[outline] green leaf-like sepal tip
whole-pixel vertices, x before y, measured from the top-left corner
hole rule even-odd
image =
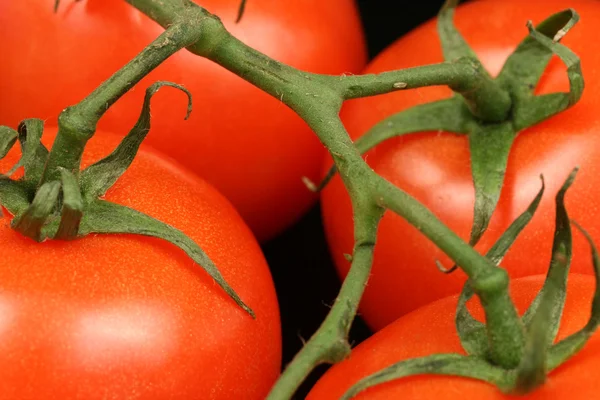
[[[457,324],[462,344],[469,355],[449,354],[436,354],[425,357],[400,361],[359,381],[344,394],[343,399],[350,399],[359,393],[371,387],[405,377],[423,374],[458,376],[480,380],[495,385],[503,393],[524,394],[534,390],[545,382],[547,374],[569,359],[581,349],[600,325],[600,256],[589,234],[573,221],[575,226],[582,231],[591,246],[593,263],[596,279],[596,289],[592,303],[592,312],[588,322],[584,328],[559,342],[554,344],[566,296],[566,284],[572,249],[572,242],[569,218],[564,203],[565,194],[574,181],[578,169],[574,168],[556,196],[556,224],[551,263],[544,285],[523,318],[523,322],[526,329],[526,345],[519,364],[516,368],[504,368],[491,362],[488,355],[485,339],[486,325],[473,319],[465,308],[466,301],[474,294],[467,281],[459,299],[459,306],[457,312]],[[517,237],[531,219],[540,203],[544,188],[543,187],[525,212],[521,214],[490,250],[486,256],[498,264]],[[470,318],[469,322],[459,320],[465,317]]]
[[[484,324],[474,318],[467,309],[466,304],[472,297],[475,294],[468,280],[463,288],[459,297],[455,322],[457,330],[462,346],[469,355],[473,355],[485,357],[489,349],[486,330]],[[490,259],[495,265],[499,265],[504,256],[533,217],[541,201],[545,188],[543,176],[541,175],[542,187],[526,210],[517,218],[486,253],[486,257]]]
[[[27,183],[31,189],[35,189],[40,182],[49,153],[45,146],[41,142],[44,124],[42,120],[38,119],[27,119],[20,124],[18,130],[18,138],[22,152],[21,158],[17,165],[23,167],[24,171],[24,177],[23,181]]]
[[[0,126],[0,159],[3,159],[8,153],[16,142],[18,134],[19,133],[15,130],[5,126]]]
[[[457,97],[416,106],[391,116],[378,123],[365,134],[357,139],[354,143],[359,152],[363,154],[389,138],[402,136],[415,133],[431,131],[444,131],[459,134],[467,131],[467,125],[470,121],[469,111],[463,102]],[[315,191],[320,191],[326,186],[337,171],[335,165],[330,168],[323,180],[314,187],[309,187]]]
[[[550,348],[547,361],[547,367],[548,371],[552,371],[566,361],[580,350],[587,342],[596,330],[600,324],[600,258],[597,248],[588,232],[576,222],[572,221],[573,225],[583,234],[591,247],[592,261],[596,282],[596,287],[592,302],[590,318],[585,326],[580,330],[555,344]]]
[[[104,195],[109,188],[113,186],[118,179],[130,166],[141,144],[150,130],[150,104],[152,96],[158,92],[163,86],[170,86],[183,91],[188,97],[188,108],[185,118],[187,119],[191,111],[191,94],[184,87],[168,82],[158,81],[146,90],[142,111],[134,127],[118,146],[111,154],[82,171],[80,181],[82,193],[87,202]]]
[[[444,375],[460,376],[460,377],[476,379],[492,383],[501,388],[507,391],[510,386],[509,378],[503,369],[492,365],[477,357],[465,356],[458,354],[438,354],[426,357],[411,359],[399,362],[390,366],[379,372],[369,376],[361,380],[350,388],[341,398],[341,400],[349,400],[361,392],[371,387],[398,379],[421,374]]]
[[[141,113],[135,126],[111,154],[80,172],[59,168],[60,179],[39,184],[44,174],[49,152],[41,143],[43,121],[32,119],[24,121],[16,131],[4,127],[0,128],[0,155],[4,156],[18,139],[22,148],[22,156],[17,166],[22,166],[25,172],[24,177],[17,181],[5,175],[0,175],[0,202],[14,217],[12,225],[16,230],[37,241],[48,239],[72,240],[92,233],[107,234],[134,234],[155,237],[168,241],[181,249],[210,275],[229,296],[243,309],[253,317],[254,313],[228,284],[208,255],[192,240],[177,229],[135,210],[100,199],[116,182],[131,164],[150,128],[150,104],[152,96],[163,86],[175,87],[188,95],[187,119],[191,110],[191,95],[184,87],[168,82],[157,82],[147,89]]]
[[[569,176],[556,196],[556,224],[551,262],[544,285],[524,315],[523,322],[527,330],[525,351],[520,364],[516,371],[516,381],[514,391],[518,393],[526,393],[536,388],[545,381],[547,372],[547,357],[548,349],[556,338],[566,298],[567,280],[572,254],[572,237],[569,218],[564,203],[565,195],[575,178],[578,169],[574,169]]]

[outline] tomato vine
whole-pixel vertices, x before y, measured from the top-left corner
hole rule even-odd
[[[471,247],[483,234],[498,199],[511,142],[518,132],[576,104],[584,88],[578,57],[558,42],[578,20],[575,10],[567,10],[550,17],[535,28],[529,23],[529,33],[506,64],[502,74],[494,80],[485,70],[451,22],[457,1],[447,0],[439,17],[439,31],[446,62],[374,75],[338,76],[310,73],[287,66],[242,43],[227,31],[218,17],[189,0],[125,0],[165,28],[164,33],[81,102],[65,109],[60,115],[58,134],[50,152],[40,144],[43,127],[40,120],[26,120],[16,131],[5,127],[0,132],[0,156],[19,140],[23,150],[24,179],[16,181],[4,176],[0,179],[0,203],[14,215],[13,228],[34,239],[71,239],[92,233],[134,233],[160,237],[182,247],[248,313],[253,314],[221,276],[217,268],[196,244],[183,234],[136,211],[99,199],[127,168],[150,127],[149,101],[153,93],[165,84],[186,90],[175,84],[160,82],[148,89],[146,100],[137,125],[109,157],[80,172],[81,155],[105,110],[162,62],[182,48],[215,62],[283,102],[305,120],[330,153],[352,201],[354,221],[354,245],[351,269],[331,310],[321,327],[299,352],[272,389],[268,399],[288,399],[317,364],[339,362],[349,355],[348,333],[370,273],[378,225],[385,210],[391,210],[406,219],[445,252],[470,277],[464,296],[476,294],[482,301],[487,325],[478,328],[475,340],[464,346],[479,350],[469,358],[441,355],[403,365],[411,373],[423,371],[466,375],[494,382],[504,389],[514,391],[532,390],[544,380],[546,359],[538,360],[540,351],[545,355],[547,346],[540,350],[533,343],[547,343],[559,313],[562,287],[547,286],[529,323],[523,322],[508,294],[508,274],[489,257],[480,254]],[[361,154],[380,142],[395,135],[433,128],[470,134],[476,195],[475,216],[470,243],[466,243],[417,200],[370,169]],[[394,117],[393,123],[403,127],[400,131],[376,128],[354,144],[350,139],[338,113],[346,100],[433,85],[446,85],[456,94],[452,99],[430,104]],[[558,55],[566,65],[571,86],[569,92],[534,97],[532,88],[553,55]],[[566,274],[570,250],[569,222],[561,200],[574,175],[558,195],[557,236],[554,259],[548,282],[559,282],[565,275],[550,280],[557,268]],[[574,344],[557,358],[561,362],[577,350]],[[519,232],[508,230],[508,245]],[[389,376],[406,376],[407,370],[397,370]],[[596,322],[590,323],[589,330],[595,329]],[[312,190],[319,187],[307,181]],[[579,344],[587,339],[581,334]]]

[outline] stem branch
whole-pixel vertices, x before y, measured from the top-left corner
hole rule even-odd
[[[180,15],[181,21],[171,25],[155,40],[133,59],[104,82],[89,95],[79,103],[67,108],[60,114],[58,123],[59,129],[47,163],[41,183],[61,179],[60,169],[63,168],[75,174],[79,172],[82,153],[87,141],[93,136],[98,121],[111,105],[115,102],[151,71],[180,49],[199,40],[202,34],[202,30],[185,21],[196,21],[204,16],[197,8],[186,8],[186,12]]]

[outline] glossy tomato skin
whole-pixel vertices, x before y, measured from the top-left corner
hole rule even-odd
[[[262,400],[279,374],[281,358],[281,343],[278,305],[268,266],[252,233],[228,201],[211,186],[147,148],[140,152],[130,168],[106,195],[106,199],[140,210],[183,231],[199,244],[214,261],[228,282],[256,313],[256,321],[239,308],[204,271],[175,246],[157,239],[131,235],[94,235],[68,242],[50,241],[38,244],[10,229],[10,218],[5,215],[0,222],[0,392],[3,399],[228,399],[240,398]],[[84,156],[84,165],[109,153],[118,142],[119,136],[103,132],[90,141]],[[17,160],[18,153],[12,150],[7,159],[0,161],[0,170],[4,172]]]
[[[151,145],[175,159],[211,183],[232,202],[261,241],[267,240],[291,224],[307,210],[316,198],[301,182],[302,175],[318,179],[325,150],[306,124],[283,104],[212,62],[182,50],[159,67],[113,106],[100,122],[99,127],[120,134],[127,133],[139,115],[145,89],[156,80],[167,80],[185,85],[194,95],[194,110],[189,120],[184,122],[186,99],[179,91],[165,90],[152,101],[153,133],[148,140]],[[0,66],[0,124],[14,126],[24,118],[43,118],[53,125],[62,109],[79,101],[136,55],[165,30],[122,0],[63,0],[57,14],[52,11],[54,1],[33,0],[26,2],[0,2],[0,37],[7,38],[0,43],[0,53],[5,61]],[[338,74],[357,72],[365,66],[366,54],[362,29],[354,0],[303,0],[291,1],[255,0],[247,4],[245,15],[239,24],[234,24],[240,0],[196,0],[199,4],[220,17],[227,28],[242,41],[280,61],[313,72]]]
[[[398,319],[355,348],[348,359],[332,367],[315,386],[306,400],[336,400],[359,380],[386,367],[402,360],[439,353],[463,353],[454,324],[454,317],[458,296],[452,296],[429,304]],[[469,398],[484,400],[514,399],[516,397],[503,395],[497,388],[489,384],[470,379],[446,376],[422,375],[401,379],[368,389],[352,399],[359,400],[383,400],[394,399],[423,400],[430,399],[449,400]],[[528,395],[516,398],[527,400],[553,399],[558,400],[569,399],[584,400],[596,397],[599,376],[600,348],[600,334],[595,334],[584,348],[575,356],[550,374],[546,383],[537,390]],[[595,286],[594,278],[584,274],[573,274],[569,279],[566,304],[558,338],[563,338],[577,331],[585,325],[590,315],[591,303]],[[511,295],[520,313],[524,312],[540,288],[545,277],[541,274],[517,279],[511,283]],[[481,306],[474,302],[471,308],[478,319],[482,317]]]
[[[600,17],[600,5],[594,0],[572,0],[568,5],[562,0],[504,1],[480,0],[461,5],[456,12],[456,25],[490,72],[497,75],[506,58],[527,33],[525,22],[529,19],[536,23],[567,6],[574,8],[582,19],[562,41],[581,57],[586,87],[581,101],[571,109],[521,133],[517,138],[511,151],[502,195],[488,230],[477,247],[482,252],[487,250],[518,215],[524,211],[541,187],[540,174],[544,174],[546,185],[545,195],[535,217],[519,238],[502,263],[512,278],[544,273],[549,266],[555,218],[554,196],[574,166],[581,168],[565,202],[570,215],[589,229],[593,237],[600,238],[600,163],[600,121],[598,117],[600,81],[600,55],[593,40]],[[467,137],[444,132],[427,132],[386,141],[367,154],[366,161],[375,171],[419,200],[463,239],[468,240],[473,217],[474,191],[472,181]],[[435,300],[459,292],[466,277],[460,270],[450,275],[440,274],[433,261],[440,260],[449,268],[452,262],[436,246],[400,217],[388,212],[382,220],[375,250],[373,270],[360,309],[362,315],[373,330],[380,329],[400,316]],[[352,137],[357,138],[382,119],[411,106],[450,97],[451,91],[444,87],[431,87],[348,102],[342,112],[342,117]],[[443,61],[434,21],[429,21],[393,44],[376,58],[366,69],[367,74]],[[337,176],[322,194],[323,218],[328,241],[339,275],[345,276],[350,265],[342,255],[352,251],[353,230],[350,201]],[[568,90],[565,67],[555,59],[539,83],[538,92],[545,93]],[[587,255],[587,245],[581,237],[575,237],[574,260]],[[578,266],[584,263],[574,262],[576,272],[582,272]],[[481,18],[492,13],[494,18]]]

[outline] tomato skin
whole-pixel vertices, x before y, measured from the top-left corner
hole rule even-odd
[[[279,373],[281,358],[281,339],[278,304],[268,266],[252,233],[228,201],[211,186],[147,148],[138,154],[131,167],[106,195],[106,199],[144,212],[185,232],[205,250],[237,293],[256,313],[256,321],[238,307],[206,273],[174,245],[157,239],[131,235],[92,235],[73,241],[49,241],[38,244],[9,228],[10,218],[4,216],[0,221],[0,390],[2,399],[205,399],[263,399]],[[109,153],[119,141],[119,136],[102,132],[90,141],[84,156],[84,165]],[[5,160],[0,161],[0,170],[5,171],[17,160],[18,152],[13,150]],[[47,144],[55,132],[49,128],[43,141]]]
[[[438,353],[463,353],[454,324],[454,317],[458,296],[451,296],[429,304],[398,319],[355,348],[348,359],[332,367],[315,386],[306,400],[330,400],[337,399],[359,380],[401,360]],[[421,399],[457,400],[467,398],[486,400],[514,399],[516,397],[503,395],[497,388],[489,384],[471,379],[447,376],[421,375],[397,380],[368,389],[356,396],[354,400]],[[546,383],[531,394],[516,398],[529,400],[554,399],[593,399],[597,391],[600,356],[600,335],[596,333],[578,354],[550,374]],[[595,284],[593,276],[573,273],[569,278],[565,308],[557,339],[563,338],[582,328],[589,317]],[[542,285],[545,277],[541,274],[517,279],[510,284],[511,296],[521,314],[525,311]],[[473,302],[470,307],[477,318],[481,319],[483,314],[478,302]]]
[[[184,121],[186,98],[182,93],[171,89],[163,90],[152,102],[152,133],[147,140],[151,145],[175,159],[211,183],[232,202],[261,241],[269,239],[297,220],[316,201],[316,196],[306,189],[301,180],[303,175],[318,180],[325,150],[308,126],[283,104],[212,62],[182,50],[164,63],[114,105],[100,122],[99,128],[125,135],[138,118],[145,89],[156,80],[166,80],[185,85],[193,94],[194,110],[189,120]],[[16,126],[23,118],[42,118],[54,125],[61,110],[81,100],[165,30],[122,0],[88,0],[76,3],[72,0],[63,0],[57,14],[53,14],[53,1],[33,0],[26,2],[0,2],[0,37],[11,38],[0,43],[0,53],[5,60],[0,66],[0,125]],[[234,24],[240,0],[196,0],[199,4],[220,17],[232,34],[251,46],[282,62],[313,72],[336,74],[358,72],[366,63],[366,50],[360,21],[354,0],[301,0],[290,2],[255,0],[247,4],[245,15],[239,24]]]
[[[555,218],[554,196],[574,166],[581,168],[566,198],[567,209],[572,217],[584,225],[596,239],[600,238],[600,163],[600,121],[597,117],[600,100],[596,94],[600,88],[600,56],[591,37],[595,37],[596,21],[600,20],[600,6],[596,1],[574,0],[567,5],[562,0],[502,1],[480,0],[461,5],[456,12],[457,27],[491,73],[497,74],[506,58],[527,33],[525,22],[529,19],[536,23],[567,6],[574,8],[582,19],[561,41],[581,57],[586,87],[581,101],[571,109],[519,134],[510,153],[503,192],[489,228],[476,249],[486,252],[517,216],[525,210],[541,187],[540,174],[544,174],[546,185],[545,195],[535,216],[516,242],[502,263],[512,278],[544,273],[549,266]],[[366,161],[378,173],[422,202],[443,222],[467,241],[473,218],[474,194],[467,137],[443,132],[426,132],[385,141],[367,154]],[[436,300],[459,292],[466,278],[461,270],[449,275],[440,273],[433,262],[438,259],[447,267],[453,265],[447,256],[423,235],[397,215],[387,212],[380,225],[372,273],[359,310],[371,329],[378,330],[410,311]],[[348,102],[342,111],[342,118],[353,138],[357,138],[382,119],[411,106],[450,97],[451,91],[444,87],[431,87]],[[377,57],[364,72],[371,73],[439,62],[443,60],[434,21],[429,21],[396,42]],[[342,254],[352,252],[353,228],[350,201],[337,176],[322,194],[323,219],[328,241],[339,275],[345,276],[350,265]],[[565,66],[553,59],[537,90],[540,94],[568,90]],[[577,235],[574,242],[574,272],[588,272],[585,262],[576,262],[581,257],[588,257],[587,242]],[[480,18],[492,12],[494,19]]]

